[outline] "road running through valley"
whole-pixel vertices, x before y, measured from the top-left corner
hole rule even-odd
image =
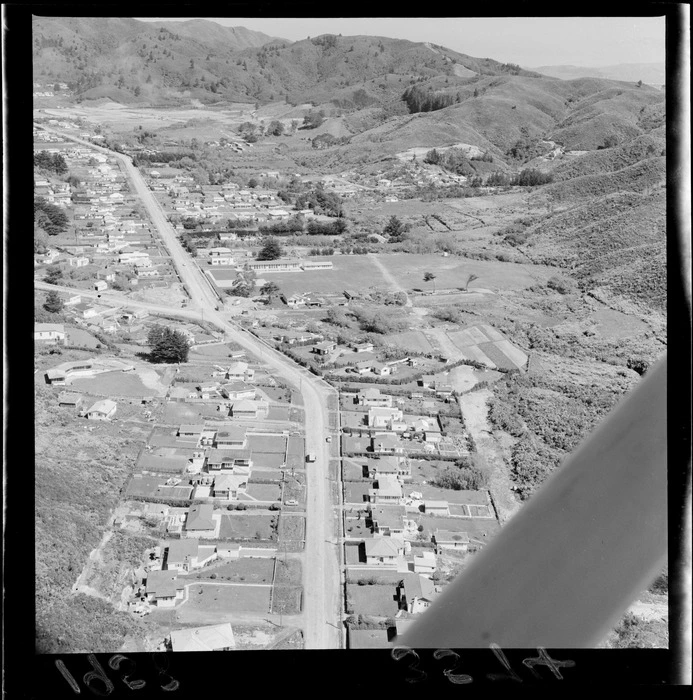
[[[161,207],[128,156],[106,149],[53,129],[37,125],[66,139],[86,145],[119,160],[168,250],[180,277],[187,288],[194,306],[182,309],[132,300],[113,293],[97,293],[35,282],[36,288],[53,289],[96,299],[108,305],[146,309],[152,313],[203,321],[214,325],[225,332],[226,339],[238,344],[277,372],[279,376],[302,393],[305,413],[305,451],[316,455],[316,462],[306,464],[307,499],[306,508],[306,537],[303,602],[305,617],[305,648],[310,649],[335,649],[341,647],[341,602],[335,514],[329,477],[329,450],[325,440],[329,425],[328,396],[337,396],[334,389],[244,329],[230,322],[217,309],[219,301],[201,272],[181,246]]]

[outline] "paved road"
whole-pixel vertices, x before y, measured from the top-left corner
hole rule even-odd
[[[337,545],[333,544],[335,534],[335,519],[328,472],[329,454],[325,440],[329,423],[327,403],[329,395],[335,395],[334,389],[242,328],[231,323],[217,309],[217,299],[186,252],[182,249],[173,230],[139,172],[132,164],[130,158],[57,131],[43,127],[67,139],[82,143],[119,159],[168,249],[181,278],[188,289],[195,308],[180,309],[130,300],[115,294],[78,292],[83,296],[98,299],[102,303],[146,309],[151,312],[184,318],[199,320],[204,312],[204,321],[212,323],[225,332],[229,338],[259,358],[302,394],[305,412],[306,452],[316,454],[316,462],[307,465],[306,544],[304,567],[305,646],[310,649],[340,648],[341,643],[339,573]],[[36,288],[66,290],[75,293],[75,288],[64,288],[37,282]]]

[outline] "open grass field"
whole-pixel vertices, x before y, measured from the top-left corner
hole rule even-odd
[[[236,560],[205,567],[200,571],[190,575],[189,578],[200,579],[210,579],[211,575],[216,575],[216,580],[222,582],[271,583],[274,564],[272,559],[258,558],[243,558]]]
[[[369,488],[372,488],[372,482],[368,481],[369,482],[348,482],[344,484],[344,492],[345,490],[344,499],[345,503],[361,504],[367,502]]]
[[[476,274],[478,279],[472,282],[470,291],[476,287],[506,290],[522,289],[537,283],[544,282],[556,273],[555,268],[541,265],[537,265],[466,259],[452,256],[445,257],[434,254],[398,254],[378,255],[380,261],[400,285],[406,289],[417,288],[426,288],[429,283],[423,283],[423,275],[426,270],[436,275],[435,283],[437,289],[464,287],[469,274]]]
[[[429,353],[434,352],[434,348],[428,338],[420,331],[405,331],[407,332],[392,334],[384,336],[384,340],[389,344],[397,346],[414,352]]]
[[[238,346],[232,343],[222,343],[197,347],[193,350],[195,355],[201,355],[214,358],[228,358],[230,353],[233,351],[238,350]]]
[[[396,586],[399,581],[403,580],[404,574],[401,572],[390,570],[381,570],[375,571],[371,568],[366,570],[353,568],[348,570],[347,575],[347,584],[357,583],[360,579],[366,581],[375,579],[377,583],[373,585],[389,585]],[[368,585],[364,588],[369,589],[374,587]]]
[[[305,517],[296,515],[289,515],[282,513],[279,520],[278,532],[279,542],[290,541],[300,541],[304,539],[305,535]]]
[[[101,373],[91,378],[78,378],[73,380],[70,385],[74,391],[84,391],[93,394],[108,396],[125,396],[142,397],[157,396],[158,392],[145,386],[137,374],[117,371]]]
[[[267,501],[278,502],[281,496],[281,489],[279,485],[271,484],[256,484],[250,483],[246,491],[247,500]]]
[[[220,538],[227,539],[250,539],[269,540],[273,538],[274,531],[271,522],[276,519],[276,515],[245,513],[222,513],[221,519]]]
[[[394,616],[398,610],[398,605],[395,599],[396,592],[395,588],[395,584],[389,585],[366,585],[362,586],[355,584],[347,584],[347,600],[351,600],[351,606],[355,614],[360,614],[382,616]]]
[[[269,608],[271,586],[245,585],[225,585],[193,584],[188,589],[189,595],[188,602],[184,604],[187,613],[200,612],[204,613],[222,610],[235,612],[239,611],[261,613],[266,613]]]
[[[86,330],[78,328],[67,328],[66,331],[68,344],[70,345],[91,348],[95,348],[101,343],[98,339]]]

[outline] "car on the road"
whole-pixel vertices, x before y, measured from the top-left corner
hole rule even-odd
[[[295,499],[290,499],[285,501],[285,505],[294,506],[298,505],[298,501]]]
[[[316,457],[315,454],[311,453],[310,453],[306,455],[306,462],[314,462],[316,461]]]
[[[329,443],[331,443],[332,439],[331,435],[326,437],[326,442]]]

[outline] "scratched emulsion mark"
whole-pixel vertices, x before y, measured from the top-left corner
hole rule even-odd
[[[115,688],[113,683],[94,655],[90,653],[87,658],[93,669],[84,675],[82,681],[92,694],[104,697],[110,695]],[[119,679],[130,690],[138,690],[144,688],[148,683],[142,678],[133,678],[136,668],[136,661],[122,654],[115,654],[108,660],[108,668],[121,673]],[[168,672],[169,664],[169,657],[163,652],[157,652],[150,655],[158,676],[159,686],[165,692],[177,691],[181,684]],[[60,673],[70,686],[75,694],[81,694],[81,687],[62,660],[58,659],[53,662]],[[99,688],[99,684],[103,686],[103,689]]]
[[[529,657],[523,660],[523,664],[532,674],[535,679],[545,680],[535,669],[535,666],[545,666],[550,669],[555,679],[564,680],[559,668],[571,668],[576,666],[575,662],[571,660],[557,660],[552,658],[545,648],[537,647],[538,657]],[[413,657],[407,668],[416,675],[407,674],[403,680],[408,683],[418,683],[428,679],[428,674],[421,668],[422,658],[414,649],[404,646],[395,646],[391,652],[391,658],[398,662],[408,657]],[[462,662],[460,654],[450,649],[438,649],[432,652],[434,660],[438,661],[452,657],[455,665],[442,670],[444,676],[453,684],[468,684],[473,682],[472,675],[455,672],[459,670]],[[522,683],[523,679],[514,671],[506,655],[498,644],[491,643],[489,647],[496,658],[505,669],[505,673],[489,673],[484,677],[490,681],[509,680]]]

